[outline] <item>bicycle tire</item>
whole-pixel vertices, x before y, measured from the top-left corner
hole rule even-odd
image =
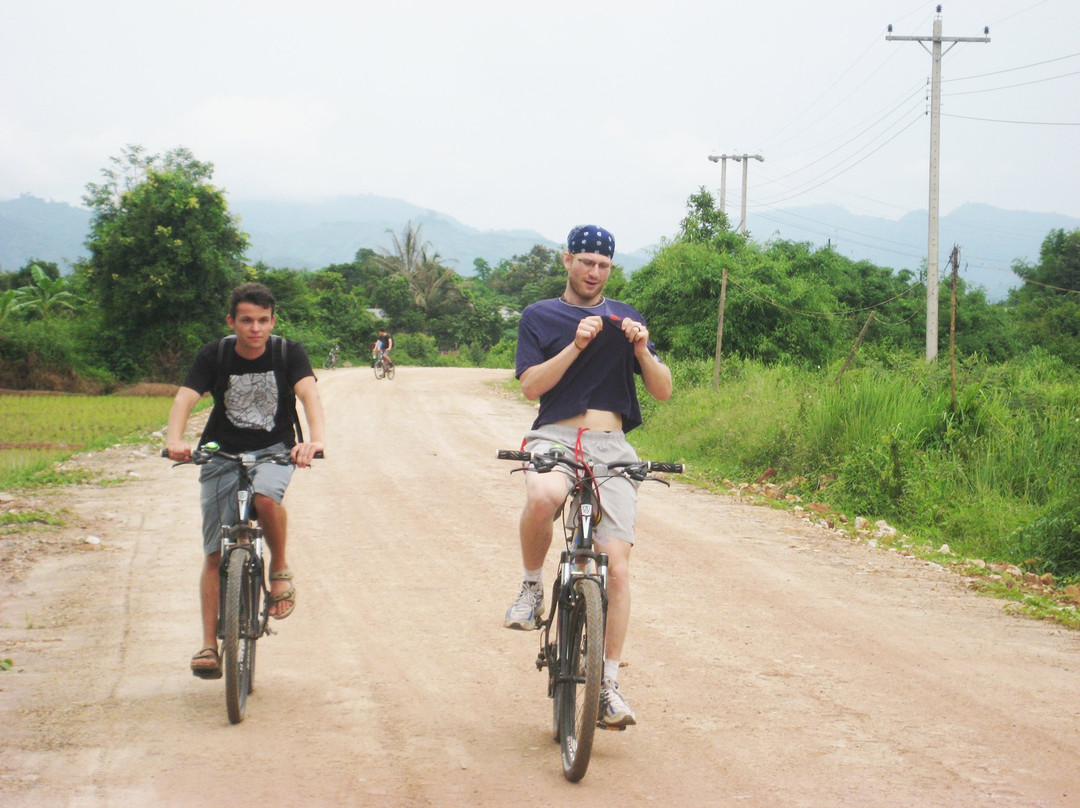
[[[394,378],[396,367],[394,364],[391,364],[385,368],[385,379],[391,380]]]
[[[561,705],[560,742],[564,777],[571,782],[578,782],[585,774],[588,767],[597,722],[603,665],[604,631],[602,597],[598,582],[588,578],[581,578],[573,582],[574,598],[567,617],[566,632],[560,636],[560,643],[564,643],[560,655],[560,698]]]
[[[382,363],[377,361],[374,366],[374,374],[376,379],[382,379],[385,374],[385,369]]]
[[[227,712],[230,723],[236,724],[244,720],[246,708],[246,701],[251,683],[251,641],[247,617],[249,610],[247,578],[247,551],[237,549],[229,554],[226,583],[225,612],[223,622],[223,634],[222,663],[224,668]]]

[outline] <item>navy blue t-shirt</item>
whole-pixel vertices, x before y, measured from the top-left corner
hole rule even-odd
[[[604,319],[605,327],[581,353],[554,387],[540,396],[540,406],[533,428],[579,415],[590,409],[619,412],[623,419],[623,431],[627,432],[642,423],[634,376],[642,371],[633,353],[633,347],[620,328],[624,316],[644,324],[644,319],[634,307],[616,300],[604,299],[593,307],[574,306],[557,297],[536,302],[525,309],[519,321],[515,374],[518,378],[528,369],[555,356],[575,338],[578,323],[585,317],[597,315]],[[651,341],[647,347],[655,355],[655,347]]]

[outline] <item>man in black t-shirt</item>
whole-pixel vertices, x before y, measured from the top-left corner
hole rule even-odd
[[[211,342],[200,350],[173,402],[168,421],[167,452],[174,461],[190,460],[192,450],[183,437],[192,409],[204,393],[213,392],[214,406],[199,444],[215,441],[227,452],[277,453],[288,449],[297,467],[306,467],[324,447],[324,415],[309,357],[301,344],[287,340],[274,351],[271,334],[276,321],[274,297],[264,285],[249,282],[233,289],[227,323],[236,336]],[[204,562],[200,582],[203,642],[190,664],[193,673],[201,678],[219,678],[222,674],[217,645],[217,628],[219,593],[220,526],[235,521],[238,476],[229,464],[212,460],[200,470],[204,549]],[[256,511],[270,551],[271,616],[279,620],[289,615],[295,606],[296,592],[286,560],[286,512],[281,502],[294,468],[265,462],[252,469]],[[302,402],[310,440],[297,442],[295,398]]]

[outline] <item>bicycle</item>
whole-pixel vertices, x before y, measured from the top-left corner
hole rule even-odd
[[[336,346],[335,348],[331,349],[324,361],[324,369],[335,369],[338,361],[338,354],[339,352]]]
[[[540,623],[540,651],[535,662],[538,670],[548,669],[548,695],[553,701],[553,736],[560,743],[563,773],[566,779],[575,783],[585,775],[589,762],[596,727],[607,728],[598,721],[600,691],[602,682],[607,608],[607,555],[593,548],[593,532],[602,517],[599,491],[605,480],[619,475],[638,482],[653,481],[671,485],[652,473],[682,473],[683,464],[640,461],[608,464],[606,474],[596,474],[588,464],[558,450],[539,453],[499,449],[497,458],[530,464],[514,471],[530,469],[543,474],[557,469],[574,480],[561,509],[565,542],[552,591],[549,614]]]
[[[191,460],[176,462],[173,467],[186,464],[203,465],[215,458],[234,464],[240,479],[237,495],[238,517],[235,524],[221,526],[222,543],[219,567],[219,598],[218,637],[222,642],[221,658],[225,681],[227,714],[230,723],[237,724],[244,720],[247,696],[253,692],[257,639],[275,632],[269,627],[270,591],[266,585],[263,552],[263,529],[257,524],[254,506],[254,489],[249,471],[259,463],[270,462],[282,465],[294,464],[288,451],[259,457],[252,453],[234,454],[223,452],[216,443],[210,442],[192,452]],[[168,450],[161,450],[162,457],[168,457]]]
[[[395,364],[381,351],[373,364],[375,379],[381,379],[385,377],[388,381],[393,379],[395,374]]]

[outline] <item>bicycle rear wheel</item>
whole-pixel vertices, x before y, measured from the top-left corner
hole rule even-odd
[[[377,361],[374,366],[374,374],[376,379],[382,379],[385,374],[385,369],[381,361]]]
[[[251,611],[256,607],[251,596],[252,582],[248,564],[248,552],[239,549],[229,553],[226,587],[222,658],[225,676],[227,713],[230,723],[240,723],[244,719],[247,696],[253,688],[254,653],[255,641],[252,627],[258,619],[258,614]]]
[[[560,682],[556,701],[560,708],[561,715],[559,736],[562,755],[563,773],[567,780],[577,783],[584,775],[588,767],[598,714],[599,698],[603,668],[604,631],[602,598],[598,582],[586,577],[573,582],[573,601],[568,615],[564,633],[560,633]]]

